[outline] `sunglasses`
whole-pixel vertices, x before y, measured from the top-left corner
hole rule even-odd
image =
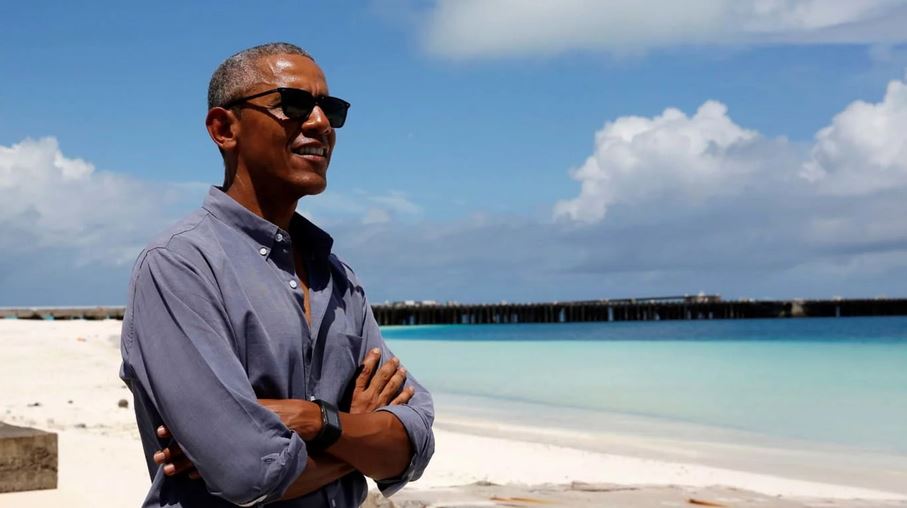
[[[255,98],[275,93],[280,93],[280,106],[285,116],[289,119],[299,121],[305,121],[311,113],[316,105],[323,111],[333,128],[341,128],[345,122],[350,103],[338,98],[329,96],[315,96],[305,90],[301,89],[280,87],[268,90],[252,95],[233,100],[221,106],[228,109]]]

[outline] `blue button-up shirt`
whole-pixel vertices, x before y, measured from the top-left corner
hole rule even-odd
[[[257,398],[327,400],[348,411],[354,376],[367,351],[378,346],[382,351],[382,362],[391,358],[360,284],[352,270],[331,252],[332,238],[303,217],[295,214],[288,232],[254,214],[214,186],[201,207],[151,243],[138,257],[131,280],[121,343],[123,362],[120,375],[134,393],[137,421],[152,482],[144,507],[191,507],[250,506],[276,501],[304,470],[307,459],[306,444],[272,412],[257,403]],[[416,389],[408,404],[381,407],[401,420],[414,450],[410,465],[401,477],[378,483],[387,496],[421,475],[433,452],[433,404],[430,394],[409,375],[406,384]],[[288,501],[274,502],[275,507],[358,506],[368,493],[364,477],[356,471],[311,494]],[[154,452],[170,444],[157,438],[154,429],[165,424],[204,480],[166,476],[151,458]],[[302,249],[310,284],[311,326],[306,322],[303,296],[294,266],[293,247]]]

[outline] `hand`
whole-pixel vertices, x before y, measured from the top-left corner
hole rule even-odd
[[[163,466],[163,471],[166,476],[174,476],[186,473],[190,479],[200,479],[201,477],[195,467],[183,453],[175,439],[170,446],[158,451],[153,455],[153,459],[156,464]],[[163,439],[167,439],[172,437],[168,429],[162,425],[156,431],[159,438]]]
[[[363,363],[362,370],[356,379],[350,409],[351,414],[369,413],[380,407],[388,405],[404,404],[410,400],[415,391],[413,387],[407,387],[401,391],[406,379],[406,369],[400,366],[399,359],[393,358],[376,370],[381,354],[380,349],[376,348],[368,352]]]

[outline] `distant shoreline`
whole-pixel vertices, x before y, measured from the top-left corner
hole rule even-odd
[[[376,319],[381,326],[440,325],[451,324],[558,323],[586,322],[736,319],[763,318],[907,316],[907,298],[750,300],[723,300],[717,295],[686,295],[682,296],[554,302],[466,304],[454,302],[415,301],[393,302],[371,305]],[[60,306],[56,307],[0,307],[0,319],[85,319],[89,320],[114,319],[122,320],[126,308],[122,306]]]

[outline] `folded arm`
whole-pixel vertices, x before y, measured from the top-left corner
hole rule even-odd
[[[411,461],[411,448],[406,430],[397,418],[386,412],[374,412],[379,407],[405,405],[416,391],[412,388],[403,389],[406,372],[395,358],[378,369],[379,354],[377,348],[369,354],[356,381],[350,411],[341,413],[342,436],[324,453],[309,454],[305,471],[288,488],[281,499],[289,499],[310,493],[356,470],[376,479],[381,480],[401,475]],[[306,441],[314,439],[320,431],[322,424],[320,409],[316,403],[295,399],[258,399],[260,404],[277,415],[283,423]],[[198,479],[200,475],[177,442],[155,453],[154,459],[168,476],[185,474]],[[158,436],[164,439],[171,437],[167,428],[163,426],[158,429]]]
[[[398,476],[404,473],[412,458],[412,448],[406,429],[399,419],[389,412],[375,410],[385,406],[403,406],[410,400],[415,391],[412,387],[403,388],[406,378],[406,370],[400,366],[398,359],[392,358],[379,368],[380,349],[376,348],[369,352],[356,379],[350,411],[340,413],[342,433],[339,439],[324,452],[328,455],[345,462],[363,474],[379,481]],[[302,400],[290,399],[285,400],[261,399],[262,404],[276,413],[286,425],[308,441],[315,439],[322,427],[320,408],[316,403]]]
[[[309,454],[304,471],[288,488],[280,500],[287,500],[308,494],[347,475],[355,470],[352,466],[341,460],[325,454]],[[162,467],[166,476],[186,475],[191,479],[197,480],[202,478],[194,465],[185,455],[178,443],[172,440],[170,445],[155,453],[153,458],[154,462]],[[171,440],[172,436],[166,426],[160,426],[157,430],[158,437],[163,440]]]

